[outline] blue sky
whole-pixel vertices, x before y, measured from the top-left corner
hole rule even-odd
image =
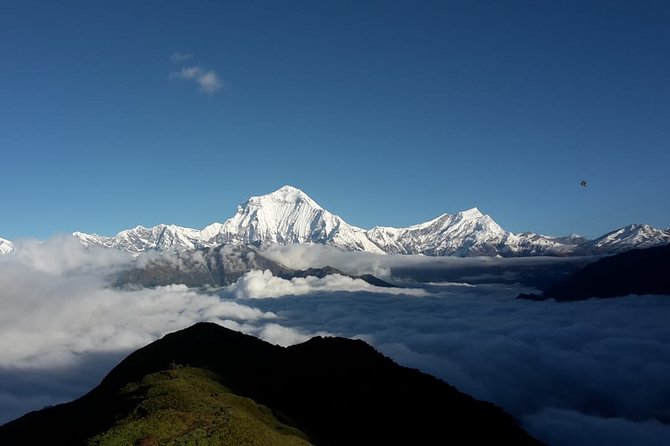
[[[404,226],[476,206],[508,230],[595,236],[632,222],[670,227],[670,30],[670,3],[663,1],[358,1],[125,2],[2,2],[0,12],[0,238],[46,237],[76,230],[109,235],[138,224],[172,223],[195,228],[228,218],[248,196],[267,193],[287,183],[299,187],[326,208],[358,226]],[[176,62],[170,60],[175,52],[191,57]]]

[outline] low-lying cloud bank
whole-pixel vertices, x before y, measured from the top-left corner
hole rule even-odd
[[[318,333],[363,338],[400,363],[432,373],[473,396],[499,404],[518,418],[530,432],[551,445],[598,444],[670,445],[670,327],[667,323],[670,301],[667,296],[651,296],[567,303],[515,301],[520,288],[513,284],[431,283],[418,290],[376,288],[363,281],[342,276],[285,280],[260,271],[249,273],[217,295],[174,285],[153,289],[112,289],[107,284],[107,275],[138,260],[113,250],[87,250],[66,238],[42,243],[24,242],[15,255],[0,258],[0,423],[27,411],[77,397],[95,385],[125,354],[163,335],[201,321],[213,321],[282,345],[301,342]],[[351,274],[374,273],[381,276],[404,261],[418,267],[437,268],[463,267],[463,259],[438,259],[335,252],[329,249],[276,248],[275,255],[288,255],[282,263],[298,268],[330,265]],[[499,265],[495,259],[465,259],[475,265]]]
[[[31,270],[56,276],[63,276],[74,275],[81,276],[92,274],[100,277],[114,272],[130,264],[134,258],[131,254],[116,250],[102,248],[98,247],[84,248],[79,240],[73,236],[63,235],[44,241],[40,241],[32,239],[14,241],[14,252],[0,257],[0,266],[9,268],[19,265]]]
[[[633,444],[667,444],[670,436],[670,402],[670,328],[666,322],[670,310],[670,299],[666,296],[635,296],[610,300],[592,300],[574,303],[536,302],[515,300],[516,290],[491,286],[449,287],[449,291],[420,299],[400,298],[354,293],[258,301],[258,308],[278,314],[284,324],[306,333],[317,328],[341,335],[362,338],[401,363],[436,375],[475,397],[495,402],[520,419],[531,432],[552,445],[598,444],[594,439],[608,440],[605,444],[631,444],[630,438],[641,438]]]
[[[294,244],[290,245],[273,245],[265,248],[260,252],[265,256],[290,268],[301,270],[320,267],[331,266],[351,275],[371,274],[380,277],[389,277],[393,268],[406,268],[410,267],[432,269],[439,268],[443,269],[472,267],[483,268],[489,267],[512,266],[565,263],[567,259],[556,257],[534,257],[512,258],[480,257],[436,257],[420,255],[389,255],[360,252],[342,251],[327,245],[307,244]]]
[[[311,276],[303,278],[293,278],[289,280],[273,276],[269,270],[262,271],[256,270],[247,273],[230,286],[226,287],[225,292],[237,298],[275,298],[285,296],[344,291],[351,292],[360,291],[393,295],[422,296],[429,295],[425,290],[416,288],[390,288],[374,286],[361,279],[356,279],[338,274],[329,275],[322,278]]]
[[[527,429],[548,444],[553,445],[578,445],[583,446],[624,445],[668,446],[670,427],[656,420],[640,421],[636,422],[623,418],[606,418],[586,415],[575,411],[550,408],[542,411],[538,414],[526,417],[525,422]]]

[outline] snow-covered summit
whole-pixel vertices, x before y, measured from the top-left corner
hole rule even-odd
[[[8,254],[14,250],[13,244],[11,241],[1,238],[0,239],[0,255]]]
[[[464,219],[476,219],[480,218],[484,216],[477,207],[473,207],[473,208],[467,210],[461,211],[456,214],[459,218]]]
[[[323,210],[314,200],[301,190],[295,187],[289,185],[285,185],[275,191],[265,195],[250,197],[247,203],[253,203],[258,206],[262,206],[268,203],[281,203],[286,204],[292,207],[304,203],[309,206],[316,209]]]
[[[316,243],[333,245],[341,249],[381,252],[365,235],[366,231],[348,224],[341,218],[325,210],[301,190],[291,186],[284,186],[276,191],[266,195],[252,197],[238,207],[236,214],[221,225],[213,241],[219,244],[271,244]]]

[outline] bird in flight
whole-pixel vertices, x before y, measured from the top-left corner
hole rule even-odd
[[[587,187],[587,182],[586,180],[582,180],[580,183],[581,186],[583,187]]]

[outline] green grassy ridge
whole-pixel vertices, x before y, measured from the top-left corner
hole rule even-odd
[[[112,427],[88,440],[87,444],[93,446],[166,445],[308,445],[307,436],[300,431],[277,420],[270,409],[250,399],[236,395],[220,383],[220,377],[213,372],[191,367],[174,367],[167,370],[145,376],[140,381],[127,384],[119,390],[119,397],[132,403],[130,413],[117,420]]]

